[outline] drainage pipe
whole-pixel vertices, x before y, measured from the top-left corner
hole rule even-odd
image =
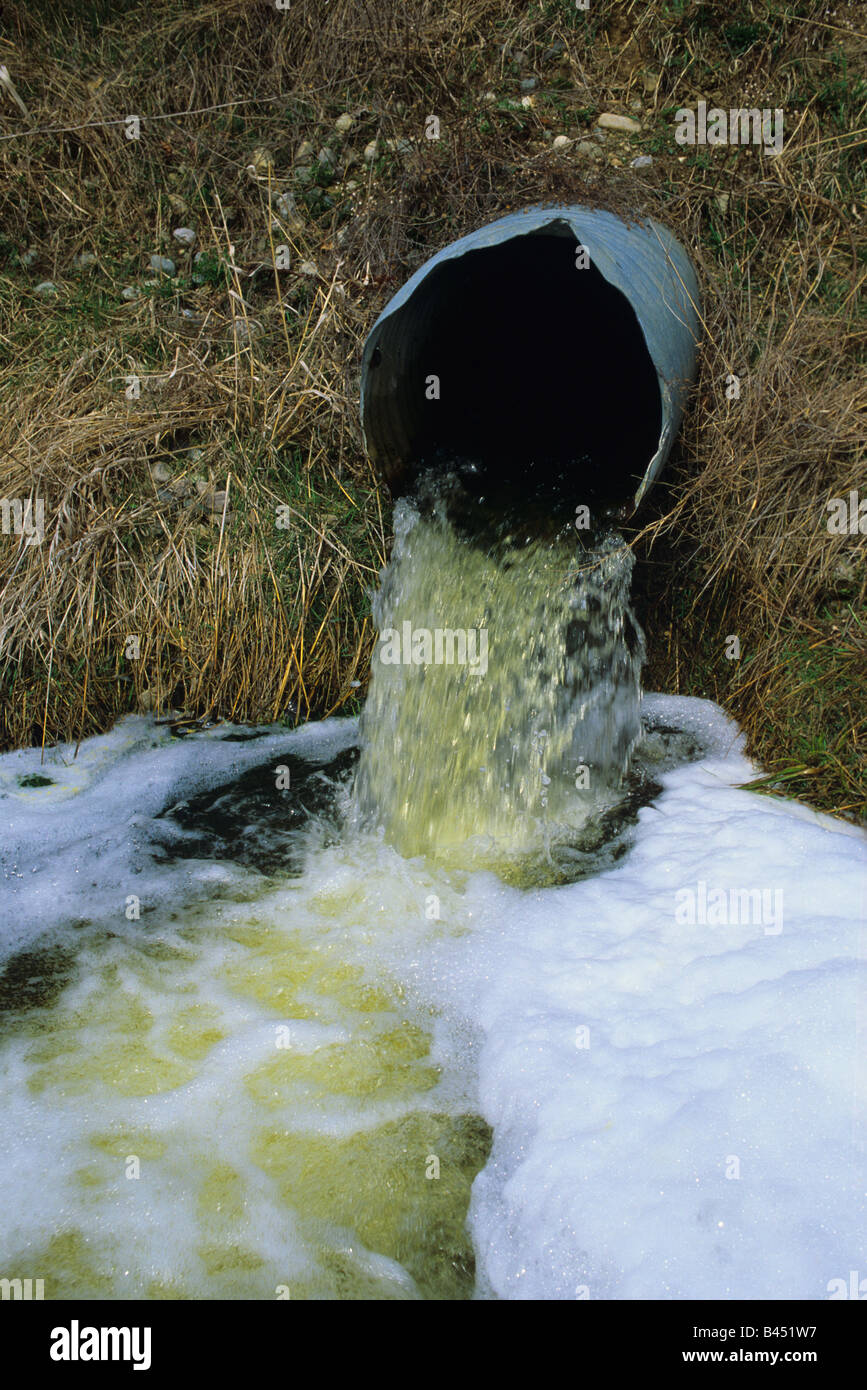
[[[368,335],[362,357],[361,416],[368,455],[394,496],[412,494],[421,476],[458,465],[475,494],[506,491],[511,497],[555,497],[567,504],[614,505],[626,516],[642,502],[670,452],[696,365],[700,312],[698,281],[685,250],[665,227],[652,220],[629,222],[611,212],[576,205],[532,207],[499,219],[446,246],[419,268],[386,306]]]

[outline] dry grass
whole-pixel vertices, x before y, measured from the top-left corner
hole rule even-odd
[[[792,4],[596,3],[585,15],[565,0],[531,4],[494,0],[294,0],[289,14],[250,0],[130,6],[65,5],[60,19],[46,2],[3,6],[8,25],[0,51],[29,115],[0,93],[0,215],[2,495],[45,498],[47,535],[42,547],[0,539],[0,671],[3,745],[87,736],[137,706],[240,719],[300,718],[355,706],[372,639],[366,596],[388,547],[385,507],[365,461],[357,418],[358,365],[364,336],[389,294],[439,245],[510,208],[547,199],[595,202],[667,221],[695,256],[703,283],[707,334],[696,398],[670,471],[638,534],[637,600],[651,651],[648,685],[715,697],[739,715],[776,782],[851,816],[865,813],[865,536],[828,536],[826,501],[865,486],[863,459],[863,320],[857,317],[863,269],[863,54],[855,5]],[[787,145],[777,160],[749,148],[681,150],[673,141],[673,110],[705,99],[723,106],[784,107]],[[588,137],[600,110],[630,111],[640,99],[641,135],[609,138],[600,160],[552,156],[553,134]],[[211,259],[198,286],[170,231],[191,224]],[[152,253],[176,259],[179,274],[124,303],[121,287],[142,282]],[[311,182],[298,176],[298,143],[333,150],[333,171],[314,161]],[[142,140],[125,141],[122,125],[91,125],[141,114]],[[521,106],[520,77],[539,77],[530,107]],[[349,137],[336,136],[333,121],[346,110],[356,119]],[[440,116],[442,139],[422,139],[427,114]],[[291,246],[291,269],[273,269],[277,244]],[[293,194],[296,206],[274,217],[273,194]],[[739,635],[741,661],[725,659],[726,635]],[[725,397],[729,373],[741,377],[740,400]],[[143,381],[139,400],[123,395],[130,374]],[[291,506],[289,530],[276,527],[276,506]],[[628,168],[640,152],[653,153],[650,170]],[[44,278],[58,285],[49,299],[33,293]],[[139,658],[125,656],[128,636],[140,636]],[[375,138],[381,143],[372,163],[360,153]],[[81,251],[98,257],[88,270],[74,262]]]

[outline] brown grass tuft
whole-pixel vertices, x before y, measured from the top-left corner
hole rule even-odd
[[[864,44],[855,4],[769,1],[729,6],[613,0],[581,13],[567,0],[515,4],[505,0],[294,0],[288,14],[257,0],[136,4],[3,5],[7,28],[0,50],[27,113],[0,92],[0,448],[3,497],[45,499],[47,533],[42,547],[0,537],[0,673],[3,745],[83,738],[136,706],[230,719],[304,718],[355,706],[373,640],[366,596],[388,548],[382,501],[364,457],[357,415],[359,357],[365,334],[388,297],[422,260],[455,236],[512,208],[547,200],[586,201],[666,221],[694,255],[703,283],[707,332],[696,396],[667,479],[652,496],[638,535],[637,601],[651,651],[648,685],[714,697],[738,714],[775,784],[850,815],[865,814],[865,536],[829,536],[827,501],[864,486],[863,227]],[[750,148],[681,150],[673,141],[673,112],[703,99],[727,106],[784,107],[787,145],[777,160]],[[607,139],[598,158],[552,155],[555,134],[588,140],[601,110],[631,113],[640,101],[641,134]],[[191,224],[209,258],[201,284],[171,233]],[[299,174],[300,141],[331,149],[334,165]],[[176,260],[177,277],[149,276],[151,254]],[[122,119],[141,115],[142,140],[125,140]],[[442,140],[422,138],[428,114],[440,116]],[[276,246],[290,247],[291,268],[274,270]],[[740,661],[724,657],[727,635],[740,637]],[[538,78],[530,103],[522,105],[521,77]],[[351,135],[337,136],[335,117],[351,112]],[[630,169],[635,154],[652,153],[651,169]],[[138,400],[124,397],[131,375],[142,380]],[[740,400],[725,395],[730,375],[740,377]],[[123,285],[139,285],[139,299],[123,301]],[[55,282],[55,296],[35,294],[42,280]]]

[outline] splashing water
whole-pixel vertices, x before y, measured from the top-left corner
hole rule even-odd
[[[852,1123],[863,1045],[858,986],[867,846],[862,831],[738,788],[754,775],[736,728],[710,702],[654,695],[643,700],[643,734],[633,751],[641,644],[626,601],[631,556],[612,535],[587,551],[503,540],[488,554],[401,507],[396,555],[377,605],[381,625],[488,624],[487,668],[466,639],[463,665],[378,664],[365,721],[366,747],[351,806],[348,781],[358,748],[356,721],[331,720],[294,730],[211,728],[178,740],[153,720],[134,716],[84,744],[0,756],[0,878],[0,1275],[45,1281],[45,1298],[574,1298],[579,1285],[607,1298],[821,1298],[864,1248],[863,1127]],[[736,915],[717,927],[676,907],[693,889],[761,900],[785,888],[785,923]],[[749,1182],[726,1182],[733,1135],[749,1158]],[[389,840],[432,850],[405,858]],[[579,760],[590,770],[588,787],[573,786]],[[466,872],[474,853],[497,872]],[[291,790],[275,788],[276,770],[291,771]]]
[[[0,997],[0,1094],[14,1123],[6,1157],[9,1208],[22,1212],[0,1247],[17,1272],[51,1276],[51,1296],[270,1297],[285,1286],[293,1297],[465,1298],[474,1288],[474,1259],[465,1224],[471,1182],[487,1160],[491,1133],[475,1109],[472,1030],[447,1044],[426,1003],[413,1000],[403,959],[462,939],[473,925],[463,869],[494,862],[502,877],[534,878],[527,868],[599,821],[598,810],[616,803],[640,725],[638,709],[642,642],[626,603],[633,557],[613,533],[586,550],[573,534],[525,544],[504,536],[488,551],[464,541],[450,524],[403,501],[396,510],[396,546],[375,609],[382,635],[363,723],[364,748],[350,800],[342,781],[317,783],[301,761],[292,762],[292,796],[264,815],[274,798],[272,766],[167,810],[150,833],[175,856],[173,874],[181,884],[183,855],[202,866],[214,834],[232,866],[215,902],[153,902],[155,884],[134,883],[146,909],[140,923],[108,913],[58,936],[55,956],[20,956]],[[402,638],[409,624],[406,653],[430,657],[427,665],[383,660],[389,627]],[[13,985],[18,977],[47,982],[33,1008]],[[51,1155],[53,1181],[32,1186],[41,1169],[33,1149]],[[348,824],[328,823],[330,797],[340,792]]]
[[[634,558],[618,534],[609,532],[587,549],[566,529],[553,540],[520,541],[509,535],[488,551],[461,538],[442,516],[422,517],[414,505],[402,500],[396,507],[394,552],[373,605],[380,638],[373,660],[372,684],[361,720],[362,752],[355,789],[355,814],[360,824],[379,827],[401,853],[506,865],[546,857],[617,801],[640,728],[640,676],[645,644],[627,602]]]

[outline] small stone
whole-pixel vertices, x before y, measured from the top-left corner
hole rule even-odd
[[[180,216],[185,215],[188,211],[188,205],[182,197],[174,193],[170,192],[168,195],[168,201],[172,212]]]
[[[542,53],[542,62],[544,63],[553,61],[553,59],[559,57],[565,51],[565,43],[561,40],[557,40],[548,48]]]
[[[636,112],[642,111],[643,105],[639,98],[634,98],[629,102],[630,109]]]
[[[858,578],[857,567],[852,563],[844,559],[840,559],[834,566],[832,572],[832,576],[835,581],[842,585],[856,584]]]
[[[227,500],[227,491],[217,491],[201,497],[200,505],[202,510],[214,514],[221,514],[226,506]]]
[[[521,91],[526,92],[534,91],[538,85],[538,79],[534,77],[529,77],[521,80],[520,87]]]
[[[97,263],[97,258],[95,254],[91,252],[82,252],[74,258],[74,265],[79,269],[85,269],[89,268]]]
[[[650,167],[653,162],[652,156],[648,155],[640,155],[631,161],[630,166],[632,168],[638,169]]]
[[[570,149],[574,141],[568,136],[562,134],[555,137],[553,141],[552,148],[555,153],[564,153]]]
[[[190,247],[195,243],[196,234],[194,230],[188,227],[178,227],[173,230],[173,237],[184,246]]]
[[[577,144],[577,153],[583,156],[593,159],[598,159],[602,158],[602,152],[599,146],[590,141],[582,140]]]
[[[267,174],[268,170],[274,168],[274,158],[271,150],[266,147],[257,147],[251,154],[249,163],[255,170],[259,174]]]
[[[23,267],[30,267],[38,258],[38,252],[35,248],[30,248],[20,255],[20,262]]]
[[[150,465],[150,470],[151,476],[155,482],[161,483],[165,483],[171,480],[172,476],[172,471],[165,462],[160,461]]]
[[[371,164],[376,158],[378,151],[378,141],[373,138],[365,147],[363,154],[364,161]]]
[[[299,274],[309,277],[318,277],[318,271],[316,265],[311,261],[303,261],[299,267]]]
[[[259,336],[263,330],[261,325],[258,321],[251,319],[249,320],[239,317],[232,320],[232,331],[239,342],[248,342],[254,337]]]
[[[171,277],[175,275],[176,271],[176,267],[174,261],[168,258],[157,255],[151,255],[149,263],[151,269],[165,274]]]
[[[279,216],[284,219],[289,219],[294,217],[297,213],[297,206],[295,198],[291,193],[285,192],[275,195],[273,200],[274,206]]]
[[[297,166],[294,172],[296,181],[303,186],[309,184],[313,178],[313,170],[308,166]]]
[[[497,100],[497,94],[492,91],[487,91],[482,96],[482,101],[486,104],[494,104]]]
[[[725,214],[729,208],[730,194],[727,192],[723,192],[716,196],[715,201],[717,207],[721,213]]]
[[[535,97],[532,95],[527,95],[523,97],[522,96],[520,106],[526,109],[532,109],[535,105]]]
[[[344,113],[339,116],[335,122],[335,130],[341,134],[347,134],[353,127],[354,123],[354,119],[352,115],[348,113]]]
[[[136,287],[132,286],[127,286],[122,289],[122,299],[129,301],[135,301],[138,297],[138,291]]]
[[[659,73],[645,72],[642,77],[642,85],[645,92],[651,95],[655,93],[659,82]]]
[[[44,281],[35,286],[35,293],[45,296],[53,295],[57,293],[57,286],[52,281]]]
[[[390,152],[404,154],[409,153],[413,150],[413,145],[412,141],[405,137],[389,139],[386,142],[386,147]]]
[[[597,123],[600,128],[615,131],[627,133],[638,133],[641,128],[639,123],[632,118],[614,113],[606,112],[599,116]]]
[[[300,143],[295,156],[296,163],[303,164],[309,162],[315,152],[315,147],[311,141],[305,139]]]
[[[317,157],[317,161],[321,167],[332,168],[334,164],[334,156],[327,147],[323,146],[319,151]]]

